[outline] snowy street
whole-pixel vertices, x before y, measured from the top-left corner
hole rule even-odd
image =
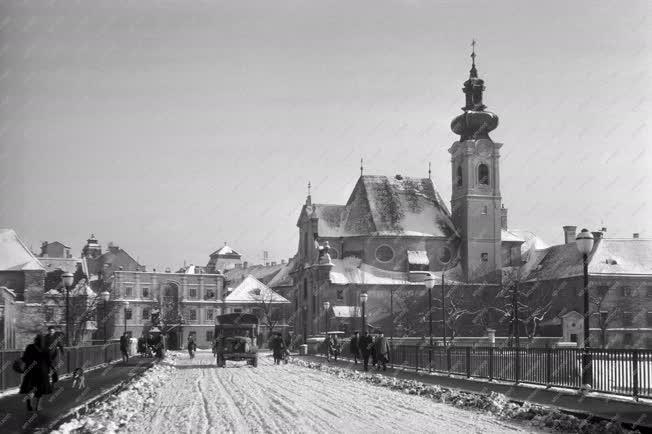
[[[466,433],[531,432],[535,429],[483,414],[433,402],[427,399],[345,379],[291,364],[274,366],[268,354],[261,354],[259,368],[253,368],[242,363],[229,362],[227,368],[217,368],[210,352],[198,352],[194,360],[190,360],[186,354],[176,358],[172,375],[160,391],[154,405],[148,407],[119,431],[133,432],[328,432],[453,432]]]

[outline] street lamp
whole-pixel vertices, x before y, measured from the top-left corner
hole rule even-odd
[[[445,277],[446,267],[442,270],[441,287],[441,295],[442,317],[442,323],[443,331],[442,329],[443,339],[443,346],[446,347],[447,345],[447,340],[446,319],[445,296]]]
[[[124,332],[125,336],[127,332],[127,311],[130,305],[128,301],[125,301],[124,304]]]
[[[588,229],[582,229],[576,238],[576,244],[578,251],[582,254],[583,258],[584,290],[584,341],[582,381],[584,385],[592,386],[592,363],[589,351],[590,347],[590,342],[589,319],[590,315],[589,308],[589,295],[588,256],[592,251],[594,244],[594,237]]]
[[[328,332],[329,325],[328,318],[328,311],[330,307],[330,302],[328,301],[324,301],[323,304],[325,320],[325,332]]]
[[[109,292],[105,290],[100,293],[100,296],[103,301],[103,316],[102,320],[103,324],[103,335],[104,343],[108,342],[107,341],[106,321],[107,319],[107,303],[110,297],[110,293]]]
[[[428,273],[428,277],[425,281],[425,285],[428,290],[429,322],[429,326],[430,346],[432,347],[433,343],[432,324],[432,290],[435,285],[435,281],[432,274]]]
[[[361,331],[363,335],[364,335],[367,330],[367,327],[365,313],[366,303],[368,299],[368,295],[366,292],[362,292],[360,295],[361,308],[362,320],[362,329]]]
[[[69,272],[66,272],[61,275],[62,283],[66,291],[65,296],[66,308],[65,312],[66,334],[66,346],[70,346],[70,326],[69,303],[69,292],[74,280],[73,274]]]

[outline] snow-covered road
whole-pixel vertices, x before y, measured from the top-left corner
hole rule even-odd
[[[177,358],[172,379],[164,386],[155,405],[150,407],[124,427],[129,432],[146,433],[171,432],[233,432],[237,433],[258,432],[272,433],[279,432],[417,432],[467,433],[532,432],[533,429],[487,415],[457,408],[422,398],[363,383],[338,378],[332,375],[290,364],[274,366],[270,358],[263,354],[257,368],[230,362],[227,368],[216,368],[211,353],[199,352],[193,361],[182,355]]]

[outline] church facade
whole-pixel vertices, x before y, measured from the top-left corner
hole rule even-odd
[[[367,326],[395,336],[424,336],[430,332],[429,306],[432,302],[433,334],[440,337],[444,330],[444,310],[447,336],[484,336],[493,329],[500,336],[515,334],[532,339],[543,335],[571,341],[582,333],[576,315],[582,316],[582,298],[577,294],[582,282],[579,273],[568,273],[568,266],[581,267],[581,257],[574,244],[574,237],[564,246],[549,246],[530,232],[510,229],[500,189],[500,144],[488,135],[498,127],[498,116],[487,110],[483,102],[484,82],[478,75],[474,53],[468,80],[464,82],[465,104],[460,115],[452,120],[451,129],[460,138],[450,146],[452,185],[450,211],[430,178],[371,176],[362,173],[345,205],[315,203],[309,193],[298,219],[299,245],[293,267],[294,332],[305,338],[335,327],[349,333],[362,327],[360,293],[367,293],[366,312]],[[639,287],[639,323],[612,321],[612,328],[625,330],[627,339],[611,332],[613,345],[646,345],[645,333],[651,331],[652,298],[644,295],[652,281],[652,261],[643,266],[637,255],[652,259],[652,244],[646,240],[610,242],[598,233],[595,251],[608,251],[607,244],[630,252],[620,270],[612,268],[608,283],[596,273],[592,286],[622,286],[623,279],[635,280],[625,285]],[[608,333],[602,321],[607,315],[598,305],[591,314],[591,334],[596,343]],[[518,320],[513,322],[512,291],[518,291]],[[429,301],[424,279],[434,279],[435,287]],[[566,264],[555,259],[561,250]],[[611,297],[603,306],[618,304]],[[602,268],[596,264],[592,253],[593,271]]]

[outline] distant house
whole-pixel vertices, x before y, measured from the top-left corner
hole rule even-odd
[[[209,261],[206,266],[206,271],[209,273],[223,272],[235,268],[240,265],[242,256],[236,251],[230,247],[225,242],[223,247],[222,247],[211,254]]]
[[[140,264],[128,253],[117,245],[109,243],[107,251],[103,252],[101,247],[94,235],[91,236],[82,250],[82,264],[84,273],[88,276],[91,287],[97,292],[101,292],[101,288],[106,288],[113,273],[117,271],[145,271],[145,266]]]
[[[41,252],[39,257],[60,258],[72,258],[70,251],[70,247],[65,245],[58,241],[50,242],[44,241],[41,246]]]

